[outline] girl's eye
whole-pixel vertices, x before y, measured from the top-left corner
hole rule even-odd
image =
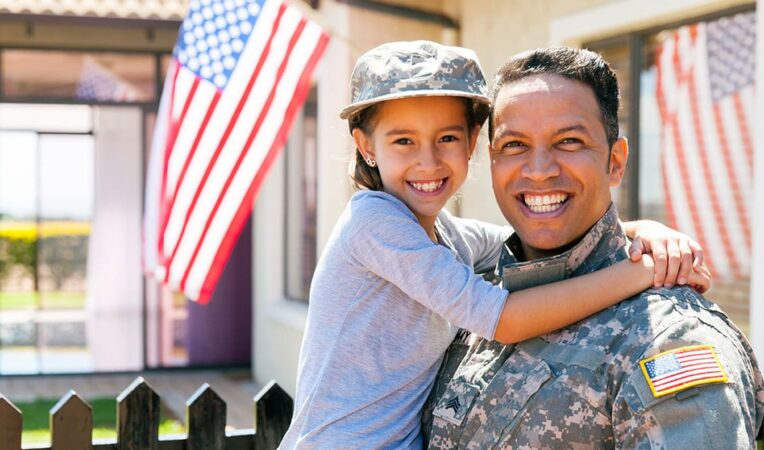
[[[394,141],[394,144],[403,145],[409,145],[413,143],[411,139],[407,138],[399,138]]]
[[[455,136],[451,135],[447,135],[442,137],[441,137],[440,141],[443,142],[448,143],[457,141],[459,139]]]

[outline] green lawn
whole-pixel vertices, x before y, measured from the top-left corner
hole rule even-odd
[[[85,306],[85,292],[52,291],[40,293],[40,307],[47,309],[83,309]],[[35,292],[4,292],[0,291],[0,310],[21,309],[36,309],[38,300]]]
[[[50,442],[49,421],[49,411],[58,401],[46,399],[32,402],[13,402],[23,413],[23,424],[22,445],[37,444],[45,444]],[[116,439],[116,400],[109,398],[96,398],[87,402],[92,406],[93,416],[93,439]],[[162,407],[160,415],[160,421],[159,434],[177,434],[186,432],[181,423],[173,418]]]

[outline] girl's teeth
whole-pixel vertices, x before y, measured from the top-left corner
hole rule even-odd
[[[433,192],[440,188],[443,184],[443,180],[438,180],[440,181],[435,181],[424,183],[411,182],[410,184],[417,190],[425,192]]]
[[[560,208],[567,199],[567,194],[553,194],[551,195],[524,195],[523,198],[524,202],[533,213],[545,213],[554,211]]]

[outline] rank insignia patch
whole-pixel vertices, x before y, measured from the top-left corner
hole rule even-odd
[[[655,397],[659,397],[680,391],[690,387],[709,383],[726,382],[727,376],[716,354],[710,345],[684,347],[664,352],[650,358],[639,361],[640,365],[647,381]]]

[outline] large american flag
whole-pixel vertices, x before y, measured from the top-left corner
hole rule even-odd
[[[722,279],[736,279],[749,275],[751,256],[751,206],[749,201],[753,188],[753,144],[755,48],[755,11],[682,27],[662,41],[657,54],[657,96],[662,124],[661,129],[663,179],[667,219],[672,226],[696,238],[707,251],[709,269]]]
[[[254,199],[267,172],[286,140],[290,127],[310,88],[312,74],[328,42],[328,35],[319,25],[305,18],[298,9],[279,0],[191,0],[187,17],[181,27],[160,104],[148,172],[144,234],[144,266],[191,300],[207,303],[235,242],[252,209]]]

